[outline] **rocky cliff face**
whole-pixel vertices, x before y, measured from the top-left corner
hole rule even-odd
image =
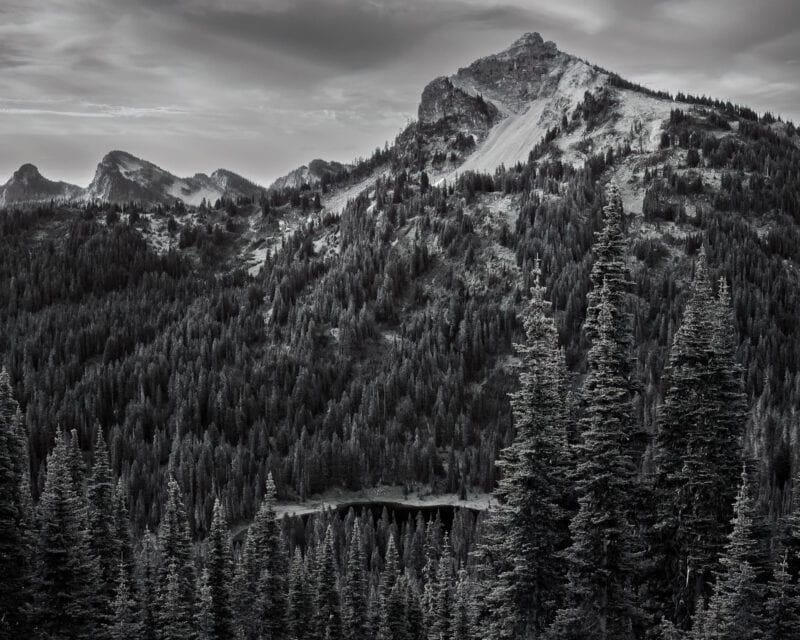
[[[481,134],[486,132],[496,121],[500,115],[496,105],[486,101],[479,95],[474,96],[454,86],[450,79],[441,76],[428,84],[423,91],[418,111],[419,122],[424,125],[431,125],[447,120],[452,124],[463,130]]]
[[[465,68],[460,69],[451,79],[454,85],[470,93],[480,93],[487,99],[499,105],[506,112],[518,112],[534,100],[552,95],[557,90],[560,79],[576,58],[560,51],[552,41],[544,42],[539,33],[528,33],[516,41],[505,51],[479,59]]]
[[[0,189],[0,206],[16,202],[37,202],[55,200],[70,200],[82,197],[83,190],[78,186],[63,182],[49,180],[41,175],[37,167],[32,164],[23,164]]]

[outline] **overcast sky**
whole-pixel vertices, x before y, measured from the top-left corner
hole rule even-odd
[[[715,95],[800,121],[800,15],[796,0],[431,0],[0,0],[0,184],[23,162],[34,162],[45,176],[87,185],[100,158],[110,149],[123,149],[183,176],[224,167],[264,183],[315,157],[349,161],[392,139],[414,114],[422,89],[434,76],[450,74],[482,55],[502,50],[526,31],[537,31],[566,51],[654,88]]]

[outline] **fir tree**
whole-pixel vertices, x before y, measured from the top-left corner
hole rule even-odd
[[[566,430],[564,410],[563,354],[557,347],[557,332],[552,318],[547,315],[544,288],[539,282],[541,275],[537,259],[533,272],[536,284],[531,290],[531,300],[524,320],[527,342],[515,346],[521,357],[520,389],[510,396],[516,433],[513,443],[501,453],[498,464],[503,474],[495,493],[499,506],[491,512],[487,527],[486,542],[478,553],[481,562],[488,563],[487,574],[491,584],[487,590],[487,606],[491,621],[491,636],[497,638],[514,638],[530,630],[539,634],[550,623],[561,597],[563,565],[557,552],[563,547],[563,511],[559,505],[565,494]]]
[[[31,519],[29,499],[30,488],[27,483],[27,444],[21,441],[21,423],[16,402],[13,397],[8,374],[4,367],[0,373],[0,577],[0,625],[0,640],[24,637],[27,632],[28,585],[29,525]]]
[[[800,584],[793,580],[788,570],[787,551],[776,565],[774,571],[773,578],[768,586],[768,596],[765,607],[765,627],[764,640],[800,640]]]
[[[761,637],[764,630],[764,621],[761,610],[764,593],[763,585],[758,582],[756,572],[750,560],[758,552],[758,543],[754,535],[755,500],[752,495],[747,472],[743,470],[741,483],[734,509],[733,529],[728,538],[728,545],[720,562],[721,566],[707,610],[695,624],[692,635],[699,640],[750,640]]]
[[[111,479],[107,450],[102,431],[98,425],[98,433],[94,451],[94,459],[87,487],[88,513],[88,526],[91,548],[97,562],[98,570],[98,579],[94,587],[94,592],[99,623],[104,627],[110,624],[117,580],[119,576],[119,563],[121,555],[120,543],[116,537],[114,507],[114,486]]]
[[[381,619],[378,637],[382,640],[408,640],[408,627],[405,608],[406,604],[406,583],[405,576],[400,576],[393,584],[390,591],[381,598]]]
[[[230,598],[230,590],[233,574],[230,534],[221,504],[217,498],[214,503],[212,524],[206,544],[207,549],[206,566],[206,579],[211,598],[211,617],[213,625],[213,631],[212,638],[222,640],[232,635],[232,614]]]
[[[313,617],[313,595],[310,585],[310,581],[300,549],[297,546],[290,570],[289,580],[287,623],[289,638],[293,640],[303,640],[310,637]],[[349,632],[351,628],[349,625],[344,628]]]
[[[168,623],[176,633],[178,629],[191,627],[193,614],[192,609],[195,597],[195,573],[191,553],[191,542],[189,532],[189,526],[179,486],[175,477],[169,479],[167,499],[159,530],[158,538],[160,551],[158,621],[164,629]]]
[[[606,196],[606,204],[603,209],[603,228],[595,234],[596,238],[592,251],[594,258],[591,273],[592,288],[587,296],[587,311],[584,331],[587,337],[594,338],[598,329],[600,311],[602,307],[602,289],[608,287],[608,298],[611,308],[614,339],[620,346],[622,352],[626,353],[630,341],[625,314],[625,296],[628,284],[626,267],[627,239],[624,224],[623,204],[618,186],[613,180],[607,185]],[[630,374],[629,363],[625,362],[626,368],[620,373],[627,378]]]
[[[128,572],[124,562],[120,560],[118,564],[117,579],[115,589],[115,595],[112,605],[113,616],[112,616],[107,635],[112,640],[134,640],[142,637],[143,626],[141,612],[131,591],[130,586]]]
[[[194,617],[194,625],[197,635],[197,640],[216,640],[223,637],[231,637],[217,635],[215,613],[214,598],[210,582],[208,568],[202,571],[198,581],[197,592],[197,598]]]
[[[53,452],[48,457],[45,487],[39,502],[39,522],[34,579],[34,608],[36,633],[47,638],[91,638],[95,635],[93,591],[96,583],[96,572],[89,545],[89,538],[86,526],[86,504],[75,492],[70,468],[67,442],[59,430]]]
[[[365,573],[365,562],[362,543],[360,522],[357,518],[354,524],[349,544],[347,566],[342,595],[342,620],[345,640],[368,640],[368,600],[367,583]]]
[[[626,513],[627,502],[635,492],[633,485],[634,471],[629,450],[630,442],[631,409],[627,381],[623,375],[625,358],[621,345],[617,343],[609,288],[604,285],[596,334],[588,358],[588,372],[584,390],[587,403],[587,414],[583,421],[582,441],[579,447],[579,462],[575,475],[579,509],[570,525],[572,544],[567,553],[568,571],[568,606],[560,610],[552,630],[552,638],[619,640],[631,637],[635,609],[630,590],[634,567],[633,560],[634,545]]]
[[[779,519],[776,543],[777,551],[776,556],[780,557],[785,554],[786,570],[792,580],[800,582],[800,471],[794,475],[792,482],[790,506],[786,513]]]
[[[419,594],[412,584],[406,591],[406,603],[405,607],[408,633],[409,640],[426,640],[427,636],[424,624],[424,615],[421,604]]]
[[[434,615],[432,628],[434,640],[448,640],[451,636],[451,625],[453,614],[453,565],[452,552],[449,540],[449,536],[445,534],[442,552],[437,566],[434,602]]]
[[[328,525],[321,550],[317,559],[315,581],[316,590],[315,609],[315,639],[322,640],[340,638],[342,634],[341,611],[338,592],[336,587],[337,575],[337,566],[334,547],[332,526]]]
[[[142,624],[142,637],[146,640],[157,640],[158,616],[159,568],[159,561],[157,544],[151,532],[146,528],[141,541],[141,546],[135,563],[136,577],[136,590],[138,595]]]
[[[458,580],[456,584],[452,611],[451,632],[453,638],[460,640],[472,640],[473,636],[473,630],[470,612],[470,585],[468,576],[466,571],[462,569],[459,573]]]
[[[184,640],[192,637],[193,623],[192,607],[186,600],[184,581],[176,557],[171,557],[168,562],[165,580],[160,594],[159,619],[159,640]]]
[[[125,568],[127,577],[129,581],[133,578],[134,561],[133,554],[133,545],[130,520],[127,504],[127,491],[120,477],[114,488],[113,503],[113,535],[118,547],[118,552]]]
[[[704,597],[725,543],[740,453],[740,433],[744,422],[743,397],[739,388],[730,338],[729,295],[724,285],[720,287],[720,298],[715,300],[712,294],[704,252],[701,252],[681,326],[675,337],[666,374],[668,389],[658,419],[655,489],[657,512],[653,529],[657,576],[663,576],[660,599],[666,600],[664,614],[681,626],[685,625],[698,597]]]
[[[287,565],[275,511],[276,492],[271,473],[267,480],[264,499],[247,533],[240,565],[237,569],[235,592],[238,603],[237,610],[238,626],[242,629],[246,640],[255,640],[262,631],[274,640],[285,637],[286,629],[286,588],[285,579],[287,571]],[[253,615],[259,593],[262,598],[260,620]]]

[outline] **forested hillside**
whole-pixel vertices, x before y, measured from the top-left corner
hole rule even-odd
[[[481,140],[455,132],[462,120],[414,123],[388,148],[321,181],[197,207],[115,203],[56,203],[2,210],[0,219],[0,439],[3,637],[427,639],[514,638],[797,638],[800,448],[796,410],[800,403],[800,139],[792,125],[731,105],[683,96],[674,103],[616,79],[599,93],[587,92],[520,162],[487,173],[455,170]],[[274,502],[298,502],[336,487],[353,491],[382,485],[435,493],[495,492],[496,504],[486,513],[398,522],[360,510],[276,520]],[[657,102],[667,115],[649,148],[641,129],[613,139],[631,96]],[[236,260],[254,232],[273,234],[261,270],[248,270]],[[332,202],[359,187],[339,212]]]

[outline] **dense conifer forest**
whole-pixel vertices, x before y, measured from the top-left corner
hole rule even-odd
[[[395,145],[317,188],[307,186],[208,207],[216,223],[193,223],[182,206],[146,213],[141,205],[54,204],[0,211],[0,628],[1,638],[421,640],[685,638],[689,639],[800,639],[800,450],[796,409],[800,404],[800,278],[800,157],[794,128],[776,134],[773,119],[735,111],[700,119],[676,109],[665,127],[660,152],[640,166],[646,192],[641,217],[626,212],[614,172],[637,152],[629,146],[607,149],[578,169],[549,153],[547,137],[524,164],[434,184],[422,168],[430,160],[407,132]],[[231,265],[238,217],[256,211],[265,217],[320,210],[320,192],[378,168],[387,171],[338,215],[320,214],[288,236],[255,276]],[[334,488],[352,492],[384,485],[463,497],[493,492],[490,509],[451,508],[406,518],[358,507],[279,519],[276,504],[300,502]],[[146,240],[145,215],[170,216],[175,245],[159,253]],[[318,240],[336,233],[336,252],[320,253]],[[736,122],[736,138],[713,135],[731,120]],[[677,148],[686,158],[678,167],[664,159]]]

